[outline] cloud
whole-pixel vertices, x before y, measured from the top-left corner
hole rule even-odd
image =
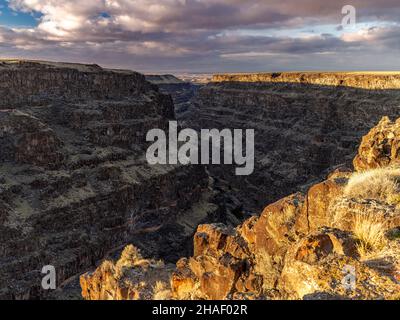
[[[195,70],[241,71],[246,69],[275,67],[297,69],[299,65],[305,68],[323,68],[322,64],[342,69],[351,66],[345,58],[363,52],[364,65],[368,68],[376,53],[389,55],[385,62],[392,61],[392,56],[398,54],[400,9],[396,0],[353,0],[351,4],[356,7],[361,27],[353,31],[341,30],[340,25],[342,17],[341,9],[348,1],[300,0],[255,0],[249,1],[233,0],[77,0],[9,0],[9,7],[18,12],[39,14],[37,27],[20,29],[0,27],[0,39],[1,55],[79,60],[86,62],[96,62],[114,66],[128,67],[140,70]],[[302,30],[308,27],[312,28],[314,32]],[[328,25],[331,29],[330,33],[325,31]]]

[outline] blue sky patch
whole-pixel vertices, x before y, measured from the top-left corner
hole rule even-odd
[[[99,17],[104,18],[111,18],[110,14],[107,13],[107,12],[103,12],[99,14]]]
[[[8,2],[5,0],[0,0],[0,26],[13,27],[33,27],[38,24],[38,20],[42,15],[39,13],[25,13],[20,11],[16,12],[9,8]]]

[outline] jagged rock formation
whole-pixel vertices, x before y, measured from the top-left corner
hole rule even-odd
[[[361,169],[369,173],[353,173],[350,169],[342,168],[331,173],[326,181],[315,185],[305,193],[296,193],[266,207],[260,216],[251,217],[235,229],[220,224],[200,225],[194,237],[194,253],[192,257],[179,260],[170,279],[170,293],[164,293],[165,297],[177,299],[400,299],[400,190],[395,185],[392,190],[395,201],[387,201],[386,195],[372,191],[381,190],[383,181],[378,179],[387,177],[390,171],[399,180],[398,167],[386,167],[383,177],[375,168],[375,163],[366,161]],[[381,155],[386,155],[386,148],[381,149],[374,141],[383,138],[387,132],[397,132],[400,122],[392,123],[386,118],[363,139],[356,159],[362,159],[365,154],[373,154],[377,159]],[[107,286],[107,282],[98,282],[99,278],[105,277],[104,272],[105,266],[92,273],[88,273],[81,278],[84,299],[94,298],[103,299],[115,295],[112,287]],[[107,267],[107,277],[119,288],[130,281],[121,282],[113,268]],[[357,186],[362,189],[369,188],[368,197],[357,197],[353,189]],[[396,146],[399,135],[390,140],[384,139],[385,145],[392,148]],[[398,160],[400,155],[396,154],[391,160]],[[129,291],[129,285],[124,287],[125,292]],[[130,298],[125,295],[117,298]],[[163,286],[167,291],[169,286]]]
[[[236,207],[236,212],[258,213],[268,203],[322,180],[325,175],[337,165],[351,165],[359,139],[385,115],[396,118],[400,115],[400,90],[374,90],[390,84],[397,85],[398,75],[308,73],[304,74],[286,73],[277,75],[233,75],[215,76],[213,80],[221,82],[210,83],[200,89],[189,111],[190,116],[185,124],[189,127],[198,129],[207,128],[216,128],[221,130],[225,128],[255,129],[255,169],[253,174],[245,178],[235,176],[232,166],[210,166],[209,171],[221,189],[231,196],[226,201],[229,206]],[[346,86],[357,85],[367,89],[357,89]],[[339,79],[344,80],[341,87],[336,86]]]
[[[354,161],[354,166],[357,171],[362,171],[369,168],[377,168],[395,164],[399,161],[400,145],[399,136],[400,138],[399,124],[400,120],[398,120],[393,124],[388,117],[384,117],[380,123],[363,138],[362,147]]]
[[[2,61],[0,67],[0,209],[0,299],[41,298],[49,293],[41,289],[41,270],[44,265],[55,265],[58,284],[93,267],[110,252],[130,242],[143,249],[144,254],[173,261],[191,248],[187,243],[199,223],[206,221],[218,209],[209,201],[213,196],[208,175],[201,166],[149,166],[143,155],[148,145],[145,139],[147,131],[154,128],[167,128],[169,120],[174,119],[173,103],[169,96],[161,94],[156,86],[146,81],[143,75],[134,72],[103,69],[97,66],[25,61]]]
[[[174,268],[173,264],[165,266],[163,262],[152,259],[144,259],[138,250],[134,246],[130,245],[125,248],[121,255],[120,259],[114,263],[110,261],[103,262],[98,270],[93,275],[83,275],[80,279],[83,295],[89,299],[94,300],[147,300],[155,298],[161,298],[165,299],[170,297],[169,278]]]
[[[173,99],[175,108],[175,113],[178,120],[182,121],[186,118],[191,116],[187,113],[191,103],[191,100],[195,95],[200,85],[196,85],[192,83],[183,81],[172,75],[146,75],[146,80],[158,86],[163,93],[171,95]]]

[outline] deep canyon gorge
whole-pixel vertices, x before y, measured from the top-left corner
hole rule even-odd
[[[396,298],[399,293],[398,261],[394,258],[385,265],[385,271],[361,260],[357,253],[352,224],[331,222],[330,215],[350,215],[354,207],[373,208],[374,203],[341,198],[352,173],[386,166],[400,159],[400,124],[394,121],[400,117],[400,73],[291,73],[216,75],[209,84],[186,83],[172,76],[145,76],[132,71],[103,69],[99,66],[30,61],[1,61],[0,66],[0,249],[0,299],[56,299],[60,298],[89,299],[153,299],[155,286],[166,297],[175,299],[269,299],[340,298]],[[167,129],[169,121],[176,120],[182,128],[205,129],[255,129],[255,172],[247,177],[236,176],[232,165],[149,165],[146,160],[146,133],[153,128]],[[347,265],[357,265],[363,287],[352,295],[333,285],[331,280]],[[399,209],[391,204],[381,204],[380,210],[387,221],[386,229],[396,238],[400,221]],[[59,290],[52,292],[41,289],[41,267],[55,265]],[[397,239],[387,245],[398,253]]]

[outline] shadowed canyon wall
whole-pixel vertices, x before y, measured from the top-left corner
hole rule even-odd
[[[276,75],[272,74],[252,75],[223,75],[214,77],[215,81],[201,88],[195,98],[189,111],[190,117],[186,122],[187,126],[199,129],[206,128],[255,129],[255,172],[247,177],[235,177],[232,166],[210,166],[208,170],[228,196],[227,202],[234,201],[239,204],[238,210],[258,213],[266,204],[305,187],[324,178],[330,169],[339,164],[350,164],[362,136],[385,115],[396,118],[400,115],[400,75],[363,74],[299,73],[285,73]],[[399,88],[395,89],[380,90],[389,86]],[[346,87],[342,84],[350,85],[361,88]]]
[[[159,92],[157,87],[146,81],[143,75],[133,72],[106,70],[96,66],[19,61],[0,63],[0,250],[0,298],[39,298],[47,294],[41,287],[41,270],[44,265],[55,265],[58,284],[93,267],[109,253],[130,242],[134,243],[152,256],[174,261],[191,247],[186,244],[198,224],[216,212],[216,206],[209,201],[213,196],[208,175],[202,166],[149,166],[144,156],[148,144],[145,140],[147,131],[154,128],[167,128],[169,120],[174,119],[173,101],[170,97]]]
[[[197,92],[202,85],[185,82],[179,79],[172,75],[146,75],[146,80],[158,86],[162,93],[171,95],[174,102],[175,109],[175,113],[177,120],[179,120],[181,125],[184,125],[186,117],[190,119],[190,114],[188,111],[191,104],[191,101],[195,96]]]

